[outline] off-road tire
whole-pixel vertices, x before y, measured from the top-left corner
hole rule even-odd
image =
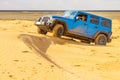
[[[106,35],[102,34],[100,34],[96,37],[95,42],[95,44],[98,45],[106,45],[107,41],[107,39]]]
[[[64,29],[63,25],[59,24],[56,24],[53,29],[53,37],[61,37],[63,35],[64,31]]]
[[[37,31],[39,34],[43,34],[46,35],[47,33],[47,31],[43,30],[39,28],[38,27]]]

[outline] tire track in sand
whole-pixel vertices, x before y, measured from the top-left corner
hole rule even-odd
[[[79,75],[76,73],[64,67],[64,64],[63,66],[55,62],[55,60],[54,60],[47,54],[46,53],[47,50],[51,44],[57,44],[64,45],[66,42],[72,44],[70,43],[74,44],[78,44],[79,43],[68,40],[51,37],[43,36],[39,37],[41,36],[27,35],[29,34],[22,34],[18,37],[22,40],[23,40],[24,43],[31,49],[36,53],[37,53],[38,56],[42,56],[44,58],[49,62],[53,64],[58,68],[62,70],[64,73],[69,75],[69,78],[70,76],[72,80],[74,79],[78,80],[82,79],[83,80],[87,80],[87,78],[82,75],[83,74],[86,74],[86,71],[85,73],[81,72],[82,74],[81,75]],[[101,80],[100,76],[95,75],[98,76],[91,80]],[[95,76],[94,74],[93,76]]]
[[[53,38],[45,37],[39,37],[31,35],[26,34],[22,34],[18,37],[22,40],[23,40],[24,43],[31,49],[36,52],[38,56],[42,56],[44,58],[49,62],[53,64],[57,67],[63,71],[64,71],[71,75],[72,76],[77,77],[75,78],[80,79],[80,76],[75,73],[71,71],[66,69],[58,64],[49,57],[49,55],[45,54],[50,45],[53,43],[55,43],[60,42],[60,44],[62,44],[63,44],[63,42],[61,43],[60,40],[58,39],[57,41],[57,38],[55,42],[53,40]]]

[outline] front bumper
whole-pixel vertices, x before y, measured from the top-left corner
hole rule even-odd
[[[51,29],[50,24],[41,23],[39,22],[35,22],[35,25],[40,29],[47,31],[51,31]]]

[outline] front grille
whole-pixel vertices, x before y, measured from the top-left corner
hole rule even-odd
[[[39,18],[38,21],[41,21],[42,18]]]
[[[49,18],[51,17],[43,17],[42,22],[46,22],[51,19]]]

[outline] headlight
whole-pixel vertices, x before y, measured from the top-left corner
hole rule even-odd
[[[44,22],[40,23],[44,25],[46,23]]]
[[[55,19],[52,19],[48,20],[48,23],[52,23],[54,20]]]
[[[41,21],[42,18],[41,17],[36,21]]]

